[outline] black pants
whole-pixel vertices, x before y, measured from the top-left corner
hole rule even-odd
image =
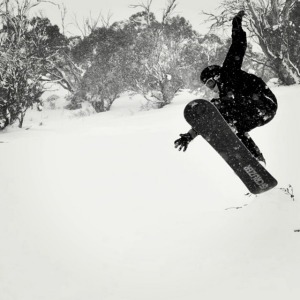
[[[265,92],[260,95],[260,98],[250,97],[241,97],[238,99],[225,100],[219,99],[213,99],[212,102],[218,109],[226,121],[237,130],[237,135],[249,150],[255,157],[259,157],[261,153],[259,149],[249,135],[248,132],[255,128],[266,124],[271,121],[274,117],[276,113],[277,109],[277,101],[275,96],[268,88]]]

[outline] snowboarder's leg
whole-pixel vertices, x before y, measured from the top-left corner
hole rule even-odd
[[[234,99],[222,101],[219,99],[214,99],[211,101],[218,109],[224,118],[229,124],[233,124],[238,130],[240,132],[248,132],[257,127],[264,125],[273,119],[276,113],[277,108],[277,104],[275,96],[273,98],[270,90],[270,95],[266,95],[264,94],[258,99],[250,97],[242,97],[238,99]]]
[[[258,103],[253,101],[252,99],[242,98],[244,99],[239,99],[239,102],[233,101],[222,101],[222,102],[218,99],[214,99],[212,102],[218,109],[224,118],[242,142],[248,149],[257,160],[265,163],[265,160],[260,150],[248,133],[251,130],[259,126],[261,126],[272,119],[274,115],[271,111],[261,111],[258,106]],[[266,118],[267,115],[271,117]]]
[[[248,149],[257,160],[262,162],[266,163],[266,162],[263,155],[258,147],[248,133],[246,131],[245,133],[237,132],[237,136]]]

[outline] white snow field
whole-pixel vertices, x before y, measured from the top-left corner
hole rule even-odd
[[[184,106],[196,96],[185,92],[180,93],[171,105],[159,110],[139,111],[140,98],[125,96],[115,102],[110,112],[83,117],[70,117],[70,112],[62,109],[28,112],[23,129],[9,128],[0,134],[0,183],[1,187],[0,214],[0,300],[7,300],[236,300],[300,299],[300,167],[299,102],[300,86],[272,88],[279,100],[279,110],[274,120],[265,126],[252,131],[251,135],[260,147],[267,161],[267,168],[279,183],[276,188],[259,196],[247,195],[246,188],[218,154],[200,137],[194,140],[184,154],[174,149],[174,139],[190,129],[183,117]]]

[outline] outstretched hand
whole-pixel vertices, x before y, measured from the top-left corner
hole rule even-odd
[[[183,152],[185,152],[188,146],[188,145],[191,141],[193,139],[189,133],[185,133],[187,134],[180,134],[180,138],[178,139],[174,142],[175,146],[176,149],[177,147],[179,151],[183,150]]]

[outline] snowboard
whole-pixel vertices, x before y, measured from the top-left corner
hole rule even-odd
[[[199,99],[190,102],[184,109],[184,116],[187,122],[216,150],[232,169],[252,194],[259,194],[265,192],[273,188],[277,185],[277,181],[256,159],[236,135],[215,106],[207,100]]]

